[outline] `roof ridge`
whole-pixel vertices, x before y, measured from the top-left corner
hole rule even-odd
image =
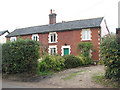
[[[72,20],[72,21],[65,21],[65,22],[63,22],[63,23],[66,23],[66,22],[83,21],[83,20],[92,20],[92,19],[99,19],[99,18],[104,18],[105,17],[87,18],[88,19]],[[62,23],[62,22],[61,23]]]
[[[103,18],[105,17],[98,17],[94,18],[90,18],[86,19],[75,20],[71,21],[59,22],[54,24],[50,24],[40,25],[27,27],[15,29],[15,30],[19,30],[29,28],[39,27],[44,26],[48,26],[58,24],[66,23],[78,21],[89,20],[96,19]]]

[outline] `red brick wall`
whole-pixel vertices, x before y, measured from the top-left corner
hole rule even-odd
[[[55,43],[48,43],[48,37],[49,33],[39,34],[39,41],[42,42],[43,45],[46,46],[47,46],[47,49],[49,46],[50,45],[57,45],[57,48],[58,54],[62,55],[60,54],[62,54],[61,51],[61,47],[65,45],[65,44],[70,45],[71,49],[71,54],[76,55],[77,55],[77,44],[81,42],[90,42],[88,41],[81,41],[81,31],[83,30],[75,30],[71,31],[67,31],[61,32],[57,32],[58,38],[57,36],[58,40],[57,41],[59,42]],[[93,43],[94,47],[95,50],[96,48],[96,52],[95,53],[92,49],[92,54],[91,52],[93,60],[96,61],[94,60],[99,60],[99,46],[100,40],[97,39],[100,38],[99,35],[98,31],[101,29],[97,28],[93,28],[89,30],[91,30],[91,36],[92,34],[91,40],[92,38],[91,42]],[[19,36],[25,39],[30,38],[33,36],[31,35],[28,35],[24,36]],[[47,50],[48,52],[48,48]],[[9,41],[9,38],[8,39]]]
[[[99,30],[101,29],[98,28],[94,29],[96,28],[90,30],[92,31],[91,35],[92,33],[92,42],[94,46],[94,48],[96,51],[95,53],[93,49],[92,51],[92,56],[93,60],[99,60],[99,49],[100,41]]]

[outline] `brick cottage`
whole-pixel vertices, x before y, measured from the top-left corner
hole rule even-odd
[[[18,37],[24,38],[25,39],[29,38],[33,40],[39,41],[40,42],[44,45],[47,46],[47,52],[52,55],[53,54],[60,54],[62,56],[68,54],[78,55],[77,54],[77,44],[81,42],[92,42],[96,51],[95,53],[94,50],[91,50],[91,58],[95,61],[99,60],[99,49],[100,43],[102,39],[103,36],[109,33],[109,31],[106,27],[105,19],[103,17],[88,19],[80,20],[70,21],[66,22],[56,23],[56,13],[54,13],[51,9],[51,13],[49,15],[49,23],[48,25],[44,25],[31,27],[17,29],[12,32],[8,35],[7,34],[7,39],[11,41],[14,41],[18,39]]]

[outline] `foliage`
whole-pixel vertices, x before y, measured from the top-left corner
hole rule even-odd
[[[62,79],[67,80],[72,79],[74,77],[81,74],[82,72],[86,72],[84,71],[80,71],[72,73]]]
[[[93,49],[93,44],[90,42],[80,42],[82,43],[78,43],[77,48],[79,54],[78,58],[79,56],[80,60],[82,60],[83,65],[93,64],[94,63],[92,59],[90,57],[90,50]],[[94,51],[95,51],[95,50],[94,49]]]
[[[19,40],[11,42],[7,42],[5,45],[4,43],[2,49],[3,59],[2,57],[3,61],[3,65],[2,63],[3,68],[2,69],[4,73],[9,74],[23,73],[25,72],[30,74],[34,74],[37,73],[37,67],[38,61],[37,61],[39,57],[39,43],[36,41],[31,40],[27,40],[19,39]]]
[[[98,73],[94,74],[93,78],[95,81],[96,82],[100,84],[102,84],[108,87],[116,88],[120,88],[120,86],[119,82],[114,81],[114,82],[109,79],[107,79],[104,77],[104,73]]]
[[[52,71],[59,71],[64,68],[64,58],[63,58],[60,56],[50,55],[46,55],[40,63],[39,62],[38,69],[39,69],[38,73]]]
[[[43,57],[46,55],[48,55],[47,50],[47,45],[43,45],[43,43],[39,42],[40,46],[40,56]]]
[[[94,61],[89,57],[87,57],[81,54],[82,55],[80,55],[76,57],[80,58],[81,62],[82,60],[82,65],[85,65],[94,64]]]
[[[100,47],[101,52],[100,50],[101,60],[105,61],[104,62],[105,66],[107,66],[106,70],[105,77],[113,80],[119,80],[120,78],[120,43],[118,43],[118,41],[116,40],[118,40],[115,35],[111,35],[110,39],[109,37],[105,37]]]
[[[93,47],[93,44],[90,42],[80,42],[79,44],[78,42],[77,48],[80,55],[82,54],[83,55],[87,57],[90,56],[90,51]]]
[[[65,63],[65,68],[74,68],[80,66],[82,66],[82,61],[80,60],[81,59],[73,55],[66,55],[62,57],[65,59],[64,65]]]

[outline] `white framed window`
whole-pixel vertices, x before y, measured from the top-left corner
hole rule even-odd
[[[53,32],[49,33],[49,43],[57,43],[57,33],[56,32]]]
[[[11,42],[16,41],[16,37],[10,37],[10,40]]]
[[[82,40],[91,40],[91,33],[90,29],[83,29],[82,32]]]
[[[49,55],[53,55],[57,54],[57,45],[52,45],[50,46],[49,46],[48,50],[50,51],[48,51]]]
[[[32,40],[39,41],[39,35],[37,34],[33,34],[32,36]]]

